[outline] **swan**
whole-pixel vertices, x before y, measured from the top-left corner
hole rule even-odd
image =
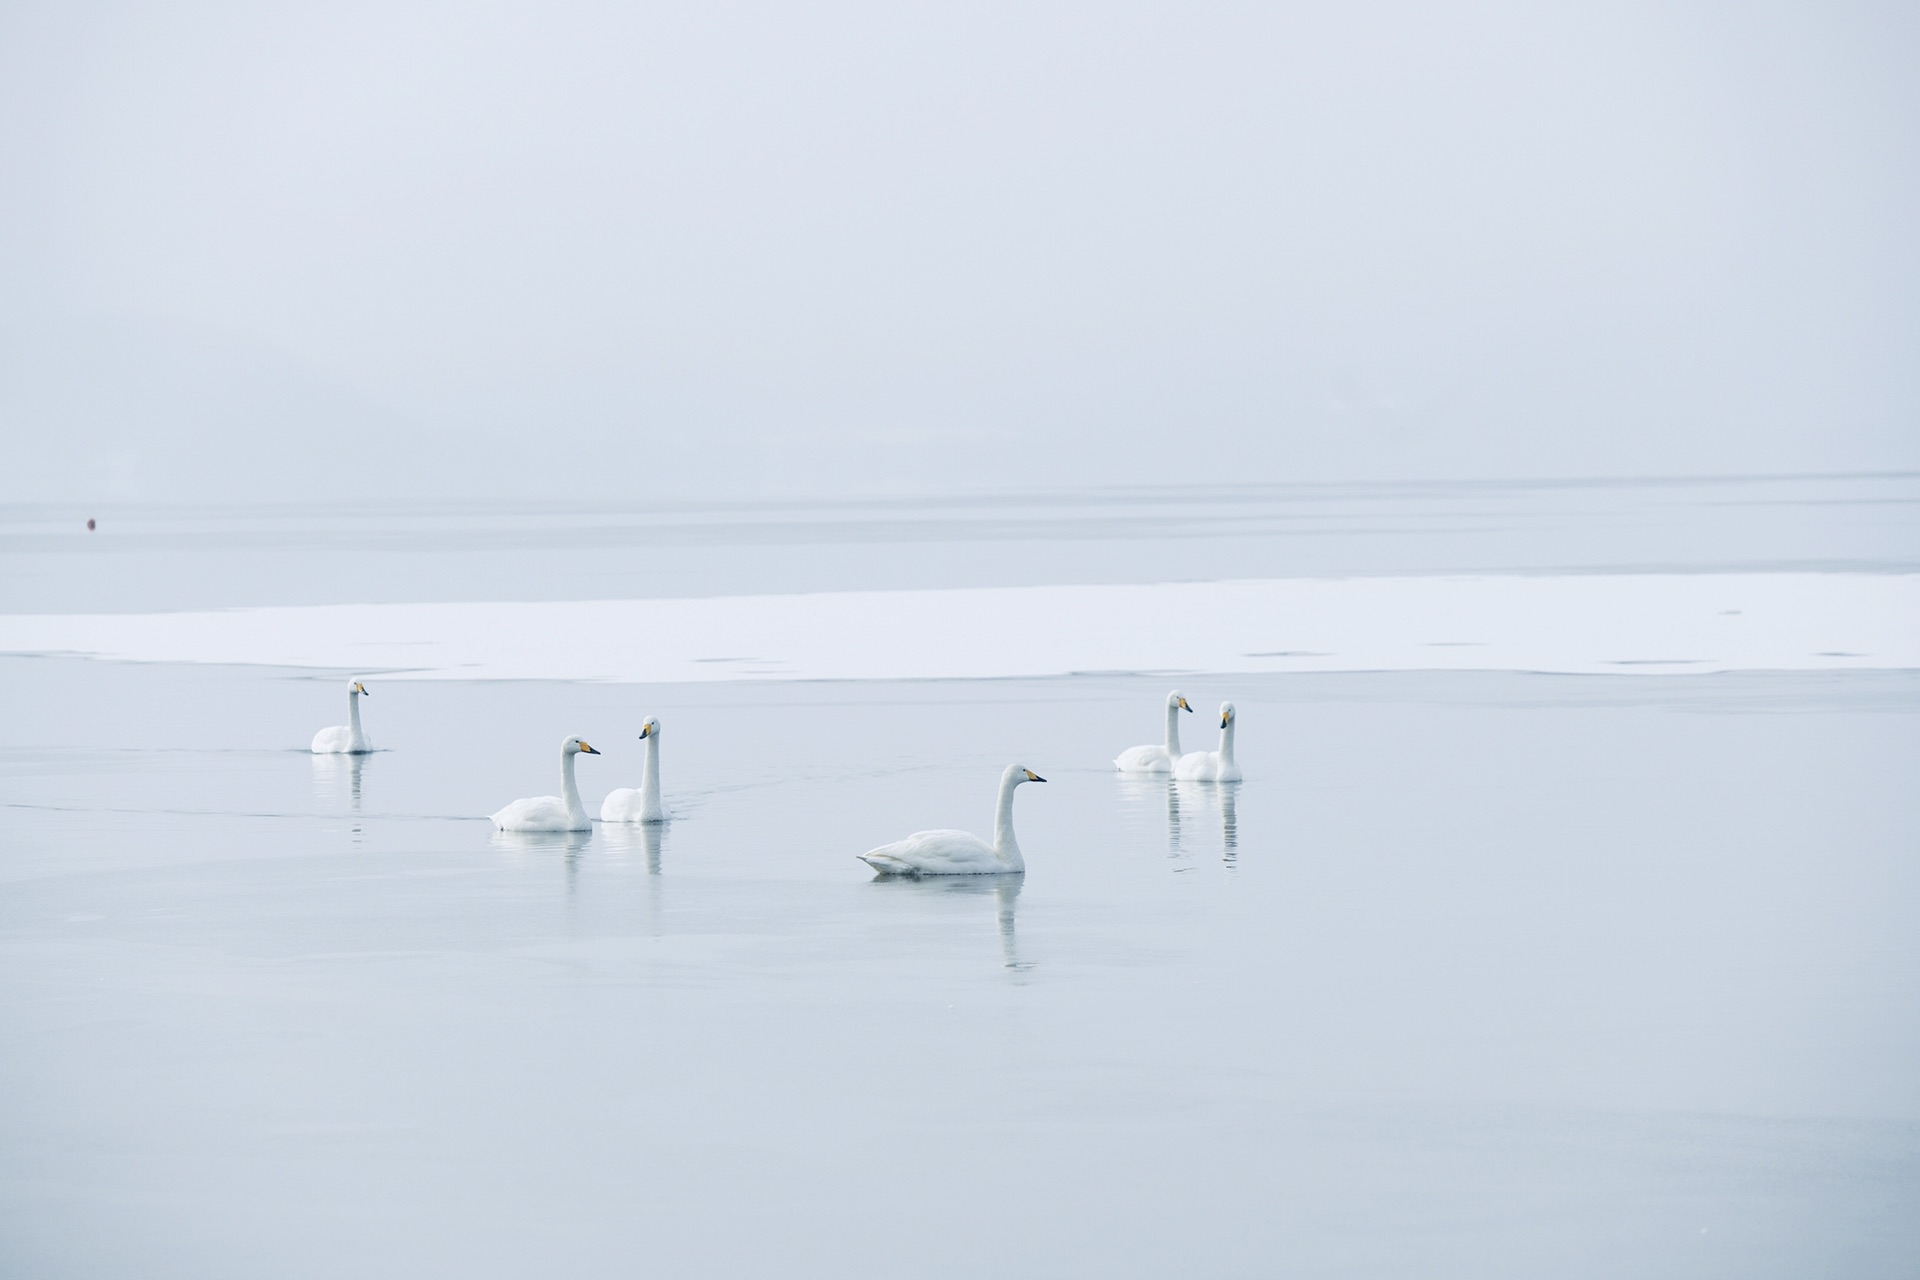
[[[1116,768],[1124,772],[1169,772],[1181,755],[1178,728],[1178,716],[1181,711],[1192,712],[1191,708],[1184,696],[1176,690],[1169,693],[1166,700],[1166,740],[1164,745],[1149,744],[1132,747],[1123,752],[1114,762]]]
[[[315,754],[364,754],[373,750],[361,727],[358,703],[360,696],[370,696],[363,683],[355,679],[348,687],[349,724],[329,727],[317,732],[312,741],[311,752]]]
[[[1182,780],[1224,782],[1238,782],[1243,777],[1234,757],[1235,710],[1231,702],[1222,703],[1220,746],[1218,750],[1189,753],[1180,757],[1174,766],[1175,777]]]
[[[639,737],[647,743],[641,788],[617,788],[604,799],[600,814],[601,820],[608,823],[627,822],[659,823],[667,820],[660,798],[658,747],[660,734],[660,724],[656,718],[648,717]]]
[[[857,856],[883,876],[1017,873],[1026,870],[1013,830],[1012,807],[1015,788],[1024,783],[1047,781],[1022,765],[1014,764],[1004,770],[999,788],[994,841],[991,845],[969,833],[955,830],[933,830],[917,832],[900,841],[884,845]]]
[[[583,831],[591,830],[590,820],[581,802],[575,779],[575,758],[579,753],[600,754],[596,749],[577,737],[570,737],[563,742],[561,750],[561,767],[564,797],[545,796],[516,800],[489,817],[500,831],[532,832]]]

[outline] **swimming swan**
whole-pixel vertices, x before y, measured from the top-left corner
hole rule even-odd
[[[361,727],[358,703],[360,696],[370,696],[361,681],[351,681],[348,688],[349,724],[329,727],[318,731],[312,740],[311,752],[315,754],[364,754],[373,750]]]
[[[661,727],[657,719],[648,717],[639,738],[647,742],[641,789],[622,788],[612,791],[604,800],[600,815],[602,821],[609,823],[659,823],[667,820],[660,797],[658,749]]]
[[[1122,772],[1169,772],[1181,755],[1178,730],[1178,716],[1181,711],[1191,712],[1192,708],[1177,690],[1166,695],[1166,741],[1164,746],[1151,744],[1132,747],[1123,752],[1113,763]]]
[[[1175,766],[1175,777],[1182,780],[1224,782],[1238,782],[1243,778],[1234,757],[1235,710],[1231,702],[1222,703],[1220,748],[1216,751],[1189,753],[1179,758]]]
[[[1017,763],[1004,770],[999,789],[994,843],[990,845],[970,833],[954,830],[921,831],[858,856],[883,876],[1018,873],[1026,868],[1011,824],[1014,791],[1022,783],[1047,781]]]
[[[501,831],[542,832],[591,830],[591,823],[580,799],[575,778],[575,756],[580,753],[599,754],[593,747],[576,737],[570,737],[562,744],[561,763],[564,797],[546,796],[516,800],[491,816],[493,822]]]

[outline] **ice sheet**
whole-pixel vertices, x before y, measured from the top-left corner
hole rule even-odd
[[[975,588],[584,601],[325,605],[146,614],[0,616],[0,652],[70,654],[118,660],[335,668],[413,678],[528,679],[690,683],[752,679],[899,679],[1036,677],[1094,671],[1251,673],[1386,670],[1512,670],[1561,673],[1692,674],[1740,670],[1905,669],[1920,666],[1920,575],[1775,573],[1400,577]]]

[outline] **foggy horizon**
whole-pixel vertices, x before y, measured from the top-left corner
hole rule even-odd
[[[1919,15],[1894,5],[1814,10],[1417,10],[1013,8],[645,11],[586,5],[554,10],[171,11],[101,18],[27,7],[0,16],[0,160],[17,179],[0,216],[0,409],[13,455],[0,501],[247,501],[371,498],[771,498],[1058,490],[1176,483],[1584,479],[1920,469],[1920,244]]]

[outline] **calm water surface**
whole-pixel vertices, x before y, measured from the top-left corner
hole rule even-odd
[[[1117,748],[1156,736],[1165,681],[1132,677],[996,682],[667,686],[379,683],[365,712],[380,753],[358,762],[311,759],[301,747],[338,709],[338,682],[302,673],[5,659],[0,788],[0,1247],[17,1275],[796,1274],[1907,1275],[1920,1251],[1920,867],[1912,856],[1920,757],[1920,676],[1888,675],[1636,679],[1418,674],[1187,681],[1196,705],[1236,700],[1246,783],[1232,789],[1121,779],[1105,763]],[[507,839],[478,817],[514,796],[554,791],[558,740],[583,733],[606,753],[579,763],[587,803],[638,778],[645,714],[663,719],[663,772],[675,819],[666,831]],[[852,855],[924,825],[988,829],[998,769],[1017,759],[1051,779],[1020,791],[1016,818],[1031,870],[1018,882],[875,883]]]
[[[1165,677],[674,685],[375,680],[365,719],[380,752],[359,762],[309,757],[313,730],[341,719],[341,673],[17,658],[0,672],[0,1274],[42,1276],[683,1275],[1909,1277],[1920,1254],[1920,673],[1582,677],[1425,673],[1186,678],[1189,749],[1211,745],[1218,701],[1237,702],[1245,783],[1228,789],[1116,777],[1110,757],[1160,733]],[[1910,572],[1920,563],[1920,480],[1889,475],[1583,485],[1338,486],[770,507],[372,507],[0,511],[0,611],[103,612],[364,601],[513,600],[1366,574],[1756,570]],[[482,817],[514,797],[554,792],[558,741],[580,733],[605,751],[578,766],[587,802],[638,781],[644,716],[662,718],[667,829],[503,838]],[[1015,760],[1046,775],[1015,806],[1030,871],[1017,881],[875,883],[854,854],[925,826],[989,829],[998,772]]]

